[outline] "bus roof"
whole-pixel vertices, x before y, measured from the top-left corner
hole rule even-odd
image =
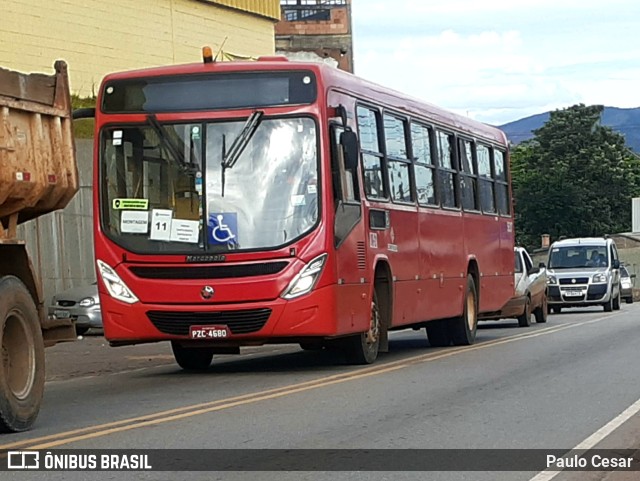
[[[331,89],[351,95],[363,101],[383,106],[398,113],[421,117],[430,122],[455,129],[474,137],[481,137],[505,146],[507,143],[506,135],[497,128],[452,112],[425,101],[402,93],[367,80],[350,73],[322,63],[290,61],[283,57],[265,57],[264,60],[252,61],[241,61],[202,63],[204,62],[157,67],[126,71],[109,74],[103,79],[103,83],[111,81],[138,78],[213,73],[228,73],[242,71],[309,70],[314,72],[320,80],[320,85],[327,91]]]

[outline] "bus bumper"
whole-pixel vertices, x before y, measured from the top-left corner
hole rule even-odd
[[[227,326],[229,335],[215,343],[233,345],[257,345],[269,342],[288,341],[294,342],[298,338],[323,338],[335,336],[339,332],[336,311],[336,285],[320,288],[298,298],[290,300],[279,298],[271,301],[249,302],[226,304],[169,305],[163,304],[125,304],[101,293],[101,300],[105,338],[111,343],[119,345],[170,340],[191,340],[190,326]]]

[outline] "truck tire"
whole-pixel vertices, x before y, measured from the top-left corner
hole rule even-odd
[[[34,301],[24,284],[14,276],[0,277],[0,344],[2,348],[2,367],[0,371],[0,432],[18,432],[27,430],[33,425],[40,409],[44,389],[45,371],[44,343],[37,310]]]

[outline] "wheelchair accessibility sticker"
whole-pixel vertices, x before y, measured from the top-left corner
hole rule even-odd
[[[238,244],[238,232],[237,213],[234,212],[228,213],[210,213],[208,221],[208,225],[209,243],[215,245],[221,245]]]

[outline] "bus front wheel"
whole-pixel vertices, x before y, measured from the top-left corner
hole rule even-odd
[[[213,357],[213,350],[208,348],[186,347],[181,346],[178,342],[171,342],[174,357],[178,365],[183,369],[189,371],[202,371],[207,369],[211,364]]]
[[[347,360],[351,364],[372,364],[377,358],[379,352],[381,328],[381,316],[377,293],[374,287],[373,298],[371,304],[371,313],[370,326],[367,332],[344,339],[344,350]]]

